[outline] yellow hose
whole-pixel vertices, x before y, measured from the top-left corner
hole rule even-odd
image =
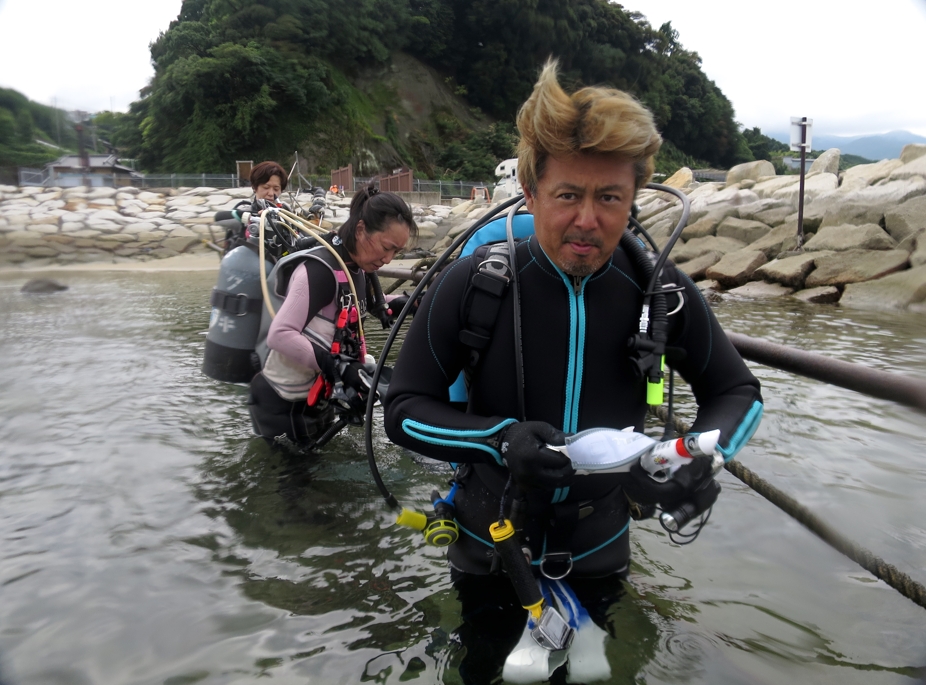
[[[296,228],[313,237],[332,254],[345,273],[349,273],[349,269],[338,252],[329,244],[323,240],[323,233],[311,227],[312,225],[297,215],[282,209],[277,209],[278,213],[284,220],[284,224],[289,231],[296,233],[286,221],[293,224]],[[261,212],[259,227],[259,257],[261,262],[260,275],[260,283],[265,305],[272,319],[275,318],[276,313],[270,300],[266,274],[264,267],[265,259],[265,253],[264,236],[266,216],[266,212]],[[355,300],[359,306],[359,297],[352,279],[348,276],[348,283]],[[364,335],[362,321],[358,317],[358,332],[362,339]]]

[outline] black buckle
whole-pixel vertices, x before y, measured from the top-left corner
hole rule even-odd
[[[560,580],[566,577],[571,571],[573,567],[573,560],[570,552],[545,553],[540,562],[540,570],[543,576],[551,580]],[[556,571],[564,569],[563,572],[557,575]],[[555,565],[561,565],[562,569],[556,569]],[[549,570],[547,570],[549,565],[555,566]]]
[[[249,297],[244,293],[235,294],[215,289],[214,288],[212,295],[210,304],[224,311],[239,317],[249,314]]]

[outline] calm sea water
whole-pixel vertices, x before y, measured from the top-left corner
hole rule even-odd
[[[250,435],[244,388],[211,381],[199,372],[214,274],[66,274],[69,291],[46,296],[20,294],[23,277],[0,277],[0,682],[4,684],[124,684],[249,683],[264,677],[278,683],[461,683],[460,607],[440,551],[425,546],[418,533],[396,527],[370,479],[359,430],[344,432],[316,459],[302,462],[276,454]],[[829,547],[729,474],[722,473],[723,493],[701,538],[687,548],[673,545],[654,521],[634,525],[634,562],[623,599],[612,609],[613,636],[606,646],[614,683],[913,683],[926,660],[926,612]],[[921,582],[926,584],[926,420],[910,409],[753,365],[764,386],[766,417],[753,442],[738,456],[745,465],[816,512],[828,523]],[[926,316],[901,313],[864,313],[798,304],[724,301],[714,307],[727,329],[926,379]],[[432,487],[443,487],[448,473],[391,446],[377,427],[377,454],[384,478],[402,503],[424,507]],[[679,412],[690,420],[692,402],[683,396]]]

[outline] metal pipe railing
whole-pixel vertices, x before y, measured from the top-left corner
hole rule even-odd
[[[832,359],[821,355],[735,333],[726,333],[737,351],[746,359],[792,373],[800,375],[882,399],[894,401],[926,413],[926,380],[878,370],[859,364]]]

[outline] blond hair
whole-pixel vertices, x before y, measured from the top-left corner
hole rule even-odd
[[[518,111],[517,124],[520,135],[518,150],[518,175],[520,183],[535,193],[548,156],[566,157],[581,153],[614,153],[634,163],[636,189],[640,189],[649,181],[654,169],[654,157],[663,141],[656,129],[652,114],[632,96],[617,89],[605,87],[585,87],[569,96],[558,83],[558,62],[551,59],[545,65],[531,95]]]

